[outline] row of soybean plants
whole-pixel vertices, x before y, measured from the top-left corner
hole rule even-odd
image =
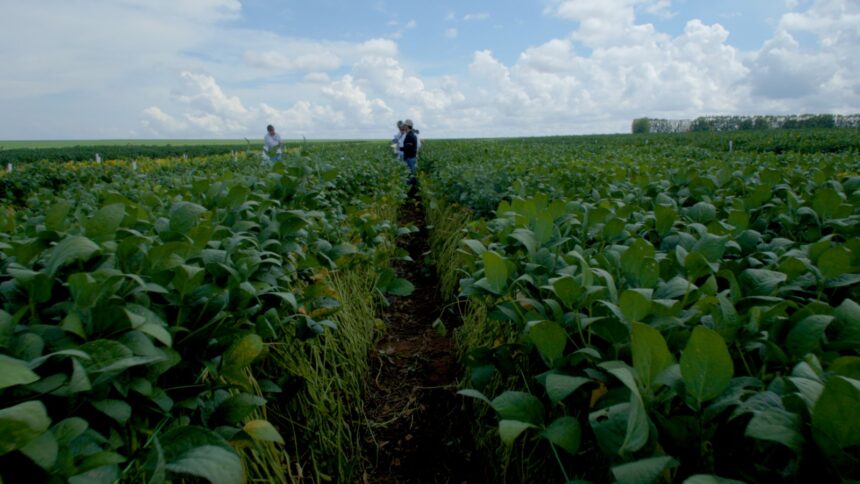
[[[21,198],[0,201],[0,480],[26,474],[39,481],[110,482],[121,480],[156,482],[194,476],[214,482],[282,481],[350,474],[356,452],[349,407],[360,402],[361,368],[371,338],[374,284],[395,253],[393,240],[399,229],[390,222],[403,195],[403,168],[389,161],[385,152],[338,152],[321,145],[308,153],[291,155],[274,166],[228,156],[49,166],[64,178],[63,184],[39,183]],[[35,165],[6,176],[45,178]]]
[[[428,142],[423,182],[444,287],[467,302],[464,324],[457,334],[468,376],[461,391],[474,414],[477,439],[491,454],[498,480],[517,481],[723,482],[731,479],[750,482],[858,479],[860,472],[860,158],[856,153],[796,154],[710,152],[700,147],[638,143],[622,138],[593,138]]]

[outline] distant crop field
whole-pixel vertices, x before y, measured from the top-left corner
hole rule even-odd
[[[125,146],[129,145],[138,146],[168,146],[225,145],[234,145],[246,143],[244,139],[201,139],[193,140],[185,139],[151,140],[129,139],[116,139],[112,140],[0,140],[0,148],[5,149],[36,148],[59,148],[79,146]]]

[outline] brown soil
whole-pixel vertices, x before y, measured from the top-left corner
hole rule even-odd
[[[482,482],[471,463],[473,445],[468,424],[461,409],[462,397],[456,395],[460,372],[455,345],[449,334],[458,323],[440,298],[435,269],[430,258],[423,206],[419,199],[413,198],[406,201],[399,215],[399,225],[415,225],[420,231],[400,239],[398,244],[409,252],[413,262],[398,261],[395,266],[399,275],[415,284],[414,294],[404,297],[389,297],[390,306],[383,309],[381,317],[386,326],[385,334],[371,352],[371,374],[366,387],[365,410],[367,420],[364,438],[366,469],[362,480],[367,483],[449,483]],[[440,317],[447,328],[448,336],[442,336],[431,324]]]

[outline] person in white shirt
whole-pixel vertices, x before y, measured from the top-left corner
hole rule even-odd
[[[275,128],[271,125],[267,125],[267,133],[264,138],[263,156],[265,160],[272,160],[276,161],[280,160],[282,151],[282,141],[280,135],[276,133]],[[275,148],[274,156],[271,156],[270,149]]]
[[[403,146],[403,142],[407,129],[403,122],[399,120],[396,124],[398,131],[395,135],[392,140],[392,145],[398,160],[403,160],[403,155],[402,150]]]

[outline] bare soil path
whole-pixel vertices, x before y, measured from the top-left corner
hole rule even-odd
[[[371,370],[365,398],[366,430],[363,439],[367,468],[362,479],[367,483],[482,483],[471,462],[473,445],[468,425],[460,408],[463,399],[455,394],[460,373],[455,345],[450,334],[459,323],[440,298],[435,269],[430,258],[424,212],[420,199],[412,198],[406,201],[399,214],[399,225],[415,225],[420,231],[400,239],[399,245],[407,249],[413,261],[396,263],[398,275],[411,281],[416,286],[413,295],[405,297],[389,297],[390,305],[383,310],[381,317],[386,325],[386,333],[371,352]],[[444,336],[431,326],[440,316],[449,334]]]

